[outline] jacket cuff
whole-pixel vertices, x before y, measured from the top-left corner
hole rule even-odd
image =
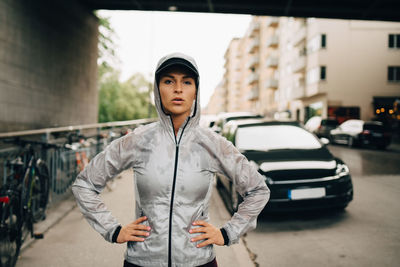
[[[115,230],[112,236],[112,243],[116,243],[117,241],[118,236],[122,227],[120,224]]]
[[[220,228],[221,233],[224,239],[224,244],[226,247],[229,243],[229,238],[225,229],[224,228]]]

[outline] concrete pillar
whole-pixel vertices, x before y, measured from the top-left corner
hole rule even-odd
[[[97,122],[98,110],[97,67],[97,59],[98,21],[91,11],[86,9],[78,2],[73,1],[49,0],[28,1],[24,0],[0,0],[0,132],[83,124]]]

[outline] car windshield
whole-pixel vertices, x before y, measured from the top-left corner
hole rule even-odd
[[[261,126],[239,127],[237,131],[235,143],[237,148],[242,151],[249,150],[254,150],[263,151],[283,149],[316,149],[321,148],[320,142],[309,132],[299,127],[290,125],[259,125]]]
[[[321,123],[321,125],[326,126],[337,126],[338,124],[339,123],[335,120],[322,120]]]

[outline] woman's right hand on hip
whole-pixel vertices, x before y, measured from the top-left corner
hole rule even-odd
[[[147,237],[151,234],[148,232],[152,229],[150,227],[142,224],[141,223],[147,220],[147,216],[144,216],[139,218],[135,221],[122,227],[117,238],[117,243],[124,243],[129,241],[133,241],[142,242],[146,239],[142,237]]]

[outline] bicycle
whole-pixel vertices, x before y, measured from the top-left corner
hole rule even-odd
[[[34,232],[34,223],[45,219],[45,213],[48,202],[50,181],[48,168],[45,163],[41,158],[36,156],[35,150],[34,146],[47,147],[51,147],[58,146],[50,144],[36,141],[14,140],[10,142],[24,147],[17,157],[11,160],[6,163],[6,168],[10,170],[3,180],[3,186],[0,191],[0,267],[11,266],[15,265],[22,245],[30,232],[31,238],[43,238],[43,234]]]

